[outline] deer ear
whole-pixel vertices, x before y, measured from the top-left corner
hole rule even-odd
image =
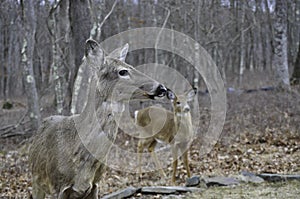
[[[192,89],[186,92],[187,100],[188,101],[192,101],[197,93],[197,89],[195,88]]]
[[[169,100],[174,101],[176,98],[176,96],[174,92],[169,89],[167,89],[167,95],[166,95]]]
[[[109,57],[120,60],[120,61],[125,62],[126,57],[128,52],[129,46],[127,42],[123,47],[118,48],[111,52],[108,56]]]
[[[86,41],[85,50],[85,57],[90,60],[91,66],[91,67],[96,68],[100,68],[104,62],[104,52],[100,45],[95,41],[91,39],[90,39]]]
[[[103,55],[103,51],[100,46],[95,40],[89,39],[86,41],[85,52],[85,56],[87,57],[92,54],[95,55],[98,53],[102,53]]]

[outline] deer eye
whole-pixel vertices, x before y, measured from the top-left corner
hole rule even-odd
[[[128,70],[122,69],[124,70],[120,70],[119,73],[120,76],[128,76],[129,74]]]
[[[176,102],[177,105],[181,104],[179,103],[181,102]]]

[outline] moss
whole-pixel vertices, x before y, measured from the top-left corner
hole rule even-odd
[[[7,101],[5,101],[2,106],[3,109],[12,109],[13,108],[13,104],[11,102]]]

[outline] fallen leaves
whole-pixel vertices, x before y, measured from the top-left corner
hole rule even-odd
[[[300,110],[299,103],[295,99],[286,107],[279,104],[284,102],[288,97],[282,95],[280,100],[278,96],[264,96],[240,95],[241,99],[238,100],[230,99],[231,107],[228,111],[228,116],[222,136],[218,142],[208,154],[201,155],[201,146],[200,139],[195,141],[192,146],[189,153],[190,167],[192,175],[208,176],[226,176],[233,175],[245,170],[255,173],[280,173],[285,174],[300,173],[300,135],[299,128],[300,120],[299,116]],[[28,167],[28,160],[26,152],[22,153],[14,143],[6,140],[0,140],[0,198],[28,198],[31,191],[31,176]],[[104,175],[100,185],[100,195],[102,196],[130,186],[138,187],[145,186],[151,186],[170,185],[170,181],[172,172],[172,168],[170,164],[164,170],[168,176],[165,180],[157,171],[147,173],[143,173],[142,178],[138,178],[136,173],[130,173],[125,170],[117,170],[109,169]],[[177,184],[184,185],[187,177],[186,172],[181,161],[179,161],[177,177]],[[123,148],[131,146],[133,151],[136,150],[136,143],[132,142],[130,137],[123,137],[126,135],[121,135],[120,139],[124,141]],[[209,117],[209,111],[204,107],[204,111],[202,115],[202,130],[208,125]],[[128,166],[135,165],[130,162],[123,162]]]

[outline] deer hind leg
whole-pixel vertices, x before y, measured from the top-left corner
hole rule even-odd
[[[33,182],[32,197],[34,199],[44,199],[45,197],[45,192],[35,183],[37,182]]]
[[[171,182],[173,186],[174,185],[176,184],[176,174],[178,163],[178,159],[177,157],[178,151],[177,147],[172,145],[172,149],[173,161],[173,165],[172,163],[173,167],[172,180]]]
[[[187,175],[190,179],[191,175],[188,161],[188,150],[186,150],[183,154],[183,160],[184,166],[187,172]]]
[[[155,147],[157,143],[155,140],[150,144],[150,147],[149,145],[148,150],[150,153],[154,162],[160,173],[160,174],[166,178],[166,175],[162,168],[162,167],[158,160],[157,156],[155,152]]]

